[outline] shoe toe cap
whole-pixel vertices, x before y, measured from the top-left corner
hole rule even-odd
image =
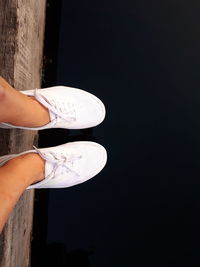
[[[78,162],[75,169],[74,169],[79,175],[79,179],[78,177],[77,183],[81,183],[88,180],[93,177],[97,175],[105,166],[107,161],[107,154],[106,150],[103,146],[99,144],[94,142],[84,141],[80,141],[78,142],[73,143],[68,143],[68,150],[70,146],[74,149],[76,149],[77,153],[81,155],[81,159]],[[77,149],[75,147],[76,145]]]
[[[86,180],[91,178],[95,176],[105,167],[107,160],[107,153],[104,147],[98,144],[94,143],[91,142],[90,148],[86,151],[86,153],[85,162],[83,163],[85,166],[82,171],[86,172],[82,174],[83,180]]]
[[[92,101],[91,102],[79,109],[77,113],[77,121],[78,127],[84,128],[88,128],[93,127],[98,125],[104,120],[105,116],[105,108],[103,104],[103,103]]]

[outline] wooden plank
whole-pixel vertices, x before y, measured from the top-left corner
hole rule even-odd
[[[46,0],[0,0],[0,75],[13,85],[18,90],[24,90],[41,87],[41,68],[43,44],[45,13]],[[26,191],[20,199],[10,217],[0,237],[0,267],[24,267],[29,266],[30,258],[30,247],[32,226],[33,210],[33,206],[34,190]],[[32,148],[33,143],[37,143],[37,132],[33,131],[15,130],[8,130],[0,129],[0,155],[4,155],[10,153],[17,153]]]

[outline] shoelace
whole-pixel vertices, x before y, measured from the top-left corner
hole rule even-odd
[[[75,155],[59,154],[49,150],[48,155],[45,153],[41,153],[39,149],[34,146],[33,147],[40,156],[45,160],[53,164],[53,166],[54,166],[51,174],[49,175],[53,178],[54,177],[56,177],[56,173],[57,169],[61,166],[64,167],[65,171],[70,172],[74,174],[78,177],[80,176],[78,173],[73,170],[68,166],[69,164],[73,166],[74,161],[77,160],[81,159],[83,157],[80,155]],[[60,174],[62,174],[63,168],[60,169],[62,170]]]
[[[36,88],[34,91],[34,95],[37,100],[55,114],[56,118],[55,119],[55,124],[60,121],[63,120],[64,120],[70,123],[76,120],[76,115],[74,105],[71,103],[61,102],[57,102],[52,99],[51,101],[48,100],[43,96],[38,93],[38,89]]]

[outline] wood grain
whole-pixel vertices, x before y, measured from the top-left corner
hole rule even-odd
[[[18,90],[24,90],[41,87],[41,80],[42,58],[44,31],[46,0],[0,0],[0,75]],[[34,190],[24,192],[12,213],[4,230],[0,237],[0,267],[24,267],[29,266],[30,258],[30,249],[32,225],[34,196]],[[0,129],[0,155],[4,155],[10,153],[18,153],[32,148],[33,143],[37,143],[37,132],[33,131],[15,130],[10,130]]]

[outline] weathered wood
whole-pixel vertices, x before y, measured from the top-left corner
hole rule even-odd
[[[26,90],[32,88],[40,88],[41,76],[41,68],[43,45],[45,10],[46,0],[0,0],[0,75],[13,85],[18,90]],[[0,267],[24,267],[29,266],[30,248],[32,225],[34,192],[31,190],[25,192],[12,213],[6,226],[0,237]],[[4,155],[10,153],[18,153],[30,149],[37,138],[37,132],[20,130],[8,130],[0,129],[0,155]]]

